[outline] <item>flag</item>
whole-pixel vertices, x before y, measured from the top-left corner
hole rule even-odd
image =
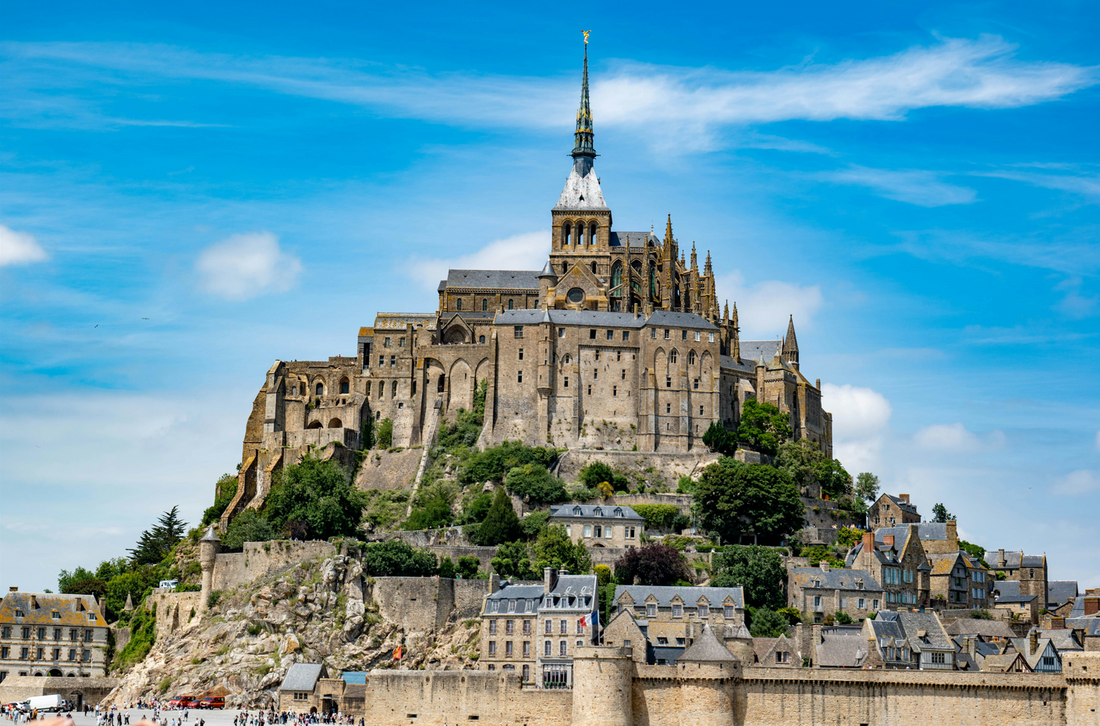
[[[592,627],[594,633],[598,626],[598,612],[593,612],[581,617],[579,623],[580,627]]]
[[[399,645],[394,652],[393,656],[393,660],[402,660],[402,647],[404,646]]]

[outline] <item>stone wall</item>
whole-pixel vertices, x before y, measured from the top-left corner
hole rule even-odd
[[[372,599],[379,606],[379,615],[387,621],[396,624],[407,631],[425,632],[440,631],[448,621],[478,617],[484,597],[488,594],[489,580],[458,580],[446,578],[398,577],[382,577],[368,579],[366,599]]]
[[[85,705],[97,705],[117,684],[118,680],[114,678],[75,678],[53,677],[9,676],[0,685],[0,702],[5,704],[20,701],[24,701],[33,696],[50,695],[59,695],[73,702],[74,707],[79,707],[81,698]]]
[[[213,575],[213,590],[229,590],[244,584],[250,583],[262,577],[274,574],[299,565],[303,561],[317,557],[333,557],[337,552],[335,546],[327,542],[319,541],[302,542],[283,540],[277,540],[269,542],[245,543],[241,553],[219,553]]]
[[[143,607],[155,608],[156,618],[157,640],[163,639],[167,635],[198,621],[201,616],[201,592],[182,592],[162,591],[154,590],[148,597]],[[122,649],[116,644],[116,653]]]
[[[371,671],[365,699],[365,721],[373,725],[434,726],[474,722],[491,726],[513,726],[520,723],[529,726],[563,726],[569,722],[572,709],[572,692],[523,688],[520,677],[495,672],[475,671]]]
[[[687,453],[660,453],[629,451],[606,451],[587,449],[571,449],[562,454],[555,468],[555,473],[567,481],[576,481],[582,468],[592,462],[602,462],[617,470],[627,472],[635,471],[642,472],[651,467],[664,476],[666,485],[674,489],[681,476],[696,476],[705,466],[718,460],[721,456],[703,448]]]
[[[412,490],[418,467],[423,451],[421,446],[392,452],[380,450],[373,450],[366,453],[356,475],[354,485],[359,489],[365,491],[369,489],[392,490],[399,489]]]

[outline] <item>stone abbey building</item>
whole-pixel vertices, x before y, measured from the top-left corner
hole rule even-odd
[[[487,382],[483,445],[508,440],[570,448],[683,453],[702,447],[701,437],[713,421],[735,428],[746,399],[770,402],[789,415],[795,438],[810,440],[831,456],[831,415],[822,408],[820,381],[812,382],[802,374],[793,319],[782,340],[740,341],[736,306],[720,305],[709,252],[701,270],[694,245],[686,258],[668,220],[663,236],[616,229],[596,171],[586,52],[572,166],[562,192],[552,210],[547,262],[541,270],[451,270],[438,287],[438,310],[431,313],[378,313],[373,326],[360,328],[355,355],[320,361],[275,361],[253,406],[243,447],[242,471],[254,471],[255,484],[238,489],[261,493],[274,469],[292,462],[308,447],[335,443],[357,450],[365,421],[392,419],[394,446],[413,446],[432,441],[441,419],[471,405],[479,383]]]

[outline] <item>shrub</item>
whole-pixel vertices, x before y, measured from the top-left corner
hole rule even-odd
[[[553,504],[565,501],[568,497],[564,484],[560,479],[551,475],[544,465],[536,463],[529,463],[522,466],[515,467],[509,470],[505,481],[505,485],[509,492],[536,504]]]
[[[680,551],[671,546],[663,544],[649,544],[641,547],[628,549],[615,563],[615,576],[619,582],[629,585],[637,583],[642,585],[659,586],[671,585],[681,580],[690,580],[690,573],[686,561]]]
[[[387,449],[392,446],[393,436],[393,421],[389,418],[385,418],[379,422],[375,430],[375,444],[378,448]]]
[[[841,625],[848,624],[852,624],[853,620],[850,615],[845,612],[841,611],[836,611],[834,618],[834,622]]]
[[[221,538],[221,546],[226,551],[242,551],[244,542],[263,542],[278,538],[279,534],[266,517],[255,509],[246,509],[230,521],[225,534]]]
[[[431,576],[437,572],[437,564],[435,555],[429,551],[415,548],[404,542],[393,540],[388,542],[366,544],[363,548],[363,566],[365,574],[372,576]]]
[[[784,607],[777,610],[776,612],[786,618],[791,626],[802,622],[802,614],[797,608],[789,607]]]
[[[611,483],[614,478],[614,472],[610,466],[601,462],[592,462],[581,469],[577,480],[589,488],[595,488],[600,482],[606,482]]]
[[[458,558],[456,568],[457,574],[464,579],[473,579],[477,576],[480,566],[480,562],[478,558],[474,556],[462,556]]]
[[[696,486],[696,482],[691,477],[683,476],[678,480],[677,493],[684,494],[694,494]]]
[[[837,543],[844,547],[853,547],[856,543],[860,542],[865,532],[857,527],[848,526],[843,528],[838,532]]]
[[[438,573],[441,578],[454,578],[457,573],[457,569],[454,563],[448,555],[440,563]]]
[[[112,670],[122,671],[143,660],[152,648],[156,638],[156,614],[142,607],[135,611],[130,622],[131,638],[112,664]]]
[[[550,515],[549,511],[529,512],[520,522],[522,532],[525,538],[529,540],[535,539],[547,525]]]
[[[825,546],[819,545],[802,547],[798,555],[810,559],[810,566],[816,566],[823,560],[829,563],[830,567],[836,569],[843,569],[846,565],[845,561],[839,559],[833,555],[832,551]]]
[[[602,494],[596,489],[590,489],[582,485],[577,485],[568,489],[568,500],[576,502],[587,502],[599,498]]]
[[[507,442],[488,448],[469,457],[460,467],[458,477],[460,482],[465,485],[489,481],[502,482],[511,469],[529,464],[536,464],[546,468],[553,464],[558,455],[557,450],[543,447],[529,447],[519,442]]]
[[[201,524],[204,527],[219,520],[222,515],[237,493],[238,479],[237,475],[223,474],[216,484],[214,504],[205,510]]]
[[[789,626],[788,618],[775,611],[765,608],[759,608],[752,612],[750,632],[753,637],[778,637],[786,632]]]

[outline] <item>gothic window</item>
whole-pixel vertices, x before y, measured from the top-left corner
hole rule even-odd
[[[642,264],[640,260],[634,260],[631,265],[633,269],[638,275],[642,275]]]
[[[562,238],[563,245],[568,246],[571,242],[571,234],[572,228],[571,223],[567,222],[563,225]]]
[[[508,302],[508,310],[513,310],[514,308],[514,303],[513,299],[509,299]]]
[[[348,394],[350,391],[350,385],[349,381],[346,377],[341,380],[340,385],[340,394]]]
[[[597,224],[594,222],[592,222],[589,227],[589,245],[595,245],[597,238]]]
[[[323,383],[318,382],[315,387],[315,392],[316,390],[315,396],[324,396],[324,388]]]
[[[482,305],[482,311],[487,311],[488,304],[488,300],[483,298]]]
[[[611,284],[613,290],[622,286],[622,265],[620,262],[616,262],[612,269]],[[617,294],[621,295],[622,291],[620,290]]]
[[[591,270],[593,274],[597,274],[597,267],[596,262],[592,262],[591,265]]]
[[[673,350],[670,355],[670,362],[674,364],[677,363],[678,359],[678,352],[674,350]]]
[[[484,335],[480,335],[479,338],[479,342],[480,344],[484,344],[485,342],[485,337]]]
[[[463,299],[459,298],[456,301],[456,310],[461,311],[462,309],[462,300]]]
[[[398,382],[394,379],[391,386],[391,398],[395,398],[397,396],[397,392]]]
[[[689,357],[688,362],[690,365],[694,365],[696,361],[696,356],[694,351],[690,351],[689,353]]]
[[[657,297],[657,284],[656,280],[655,269],[651,266],[649,270],[649,293],[651,297]]]

